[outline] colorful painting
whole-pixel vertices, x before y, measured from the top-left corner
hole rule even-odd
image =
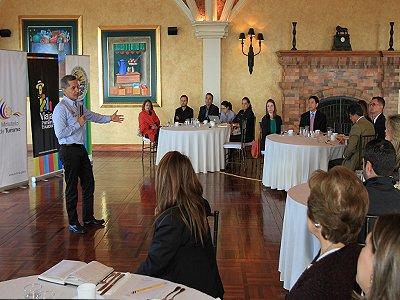
[[[32,53],[36,53],[57,54],[59,63],[59,78],[61,79],[65,74],[65,59],[66,55],[77,54],[81,54],[80,29],[80,17],[63,17],[59,16],[49,17],[38,17],[21,16],[20,18],[21,46],[22,50]]]
[[[103,97],[103,105],[137,105],[142,103],[145,99],[149,99],[156,104],[159,104],[159,93],[158,84],[160,81],[160,77],[159,54],[158,56],[159,46],[158,27],[154,28],[145,28],[125,30],[105,29],[100,29],[101,39],[101,44],[102,70],[103,85],[102,89]]]

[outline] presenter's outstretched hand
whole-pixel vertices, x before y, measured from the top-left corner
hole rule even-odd
[[[112,115],[111,116],[111,121],[120,123],[124,120],[124,116],[122,115],[117,115],[118,110]]]

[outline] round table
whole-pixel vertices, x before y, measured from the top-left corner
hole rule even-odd
[[[263,173],[263,177],[262,181],[264,186],[271,187],[272,189],[287,190],[296,185],[307,182],[311,174],[316,170],[320,169],[326,171],[330,160],[342,157],[345,146],[336,141],[332,142],[326,142],[326,137],[321,135],[317,138],[306,138],[302,136],[283,136],[275,134],[266,136]]]
[[[283,287],[290,290],[303,272],[317,254],[320,248],[319,240],[307,230],[307,202],[310,192],[308,184],[304,183],[291,188],[288,192],[286,201],[280,250],[279,263],[280,280],[284,282]]]
[[[201,292],[183,285],[160,279],[130,273],[126,273],[126,276],[115,284],[109,291],[102,296],[97,295],[96,299],[148,299],[146,298],[158,299],[162,298],[175,289],[178,285],[185,288],[185,291],[176,296],[174,299],[209,300],[216,299]],[[55,292],[55,299],[77,299],[77,287],[70,285],[62,285],[39,280],[37,275],[24,277],[7,281],[0,282],[0,298],[5,299],[24,299],[24,287],[29,284],[36,283],[41,283],[44,292],[49,290]],[[131,294],[131,291],[135,289],[151,286],[162,282],[167,282],[164,286],[135,294]]]
[[[196,173],[203,173],[219,171],[225,168],[225,158],[223,145],[229,140],[230,128],[227,126],[209,127],[209,125],[203,125],[200,127],[184,126],[172,127],[163,127],[160,129],[158,141],[156,162],[156,166],[165,154],[170,151],[178,151],[189,157]]]

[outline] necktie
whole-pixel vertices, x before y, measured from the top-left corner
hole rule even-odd
[[[311,112],[310,123],[310,131],[314,131],[314,125],[315,113],[313,112]]]

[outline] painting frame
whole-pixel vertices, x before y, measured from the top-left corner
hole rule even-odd
[[[57,54],[59,58],[59,81],[65,73],[65,55],[82,55],[83,51],[82,40],[82,16],[78,15],[21,15],[18,17],[19,21],[19,27],[20,49],[29,53],[38,53]],[[56,36],[51,36],[56,32],[60,33]],[[60,89],[60,97],[62,96],[62,92]]]
[[[144,100],[150,99],[154,106],[161,107],[161,74],[160,43],[160,25],[126,25],[124,26],[102,26],[98,27],[98,54],[99,76],[99,98],[101,107],[140,107]]]

